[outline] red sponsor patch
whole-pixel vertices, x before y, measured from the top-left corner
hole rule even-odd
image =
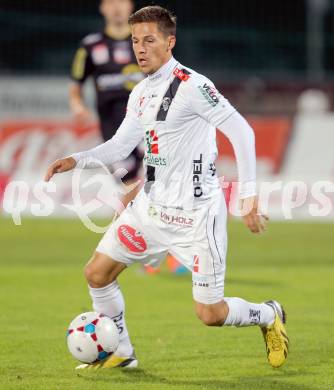
[[[173,73],[176,77],[183,81],[187,81],[190,77],[190,76],[186,74],[180,69],[176,68]]]
[[[92,57],[94,64],[101,65],[99,64],[103,64],[109,61],[109,50],[107,46],[105,44],[101,43],[102,44],[95,45],[92,50]]]
[[[122,225],[118,227],[117,233],[118,237],[121,243],[125,245],[131,252],[140,253],[144,252],[147,248],[147,245],[144,238],[143,237],[140,232],[138,232],[132,227],[128,225]]]
[[[114,61],[118,64],[127,64],[131,62],[131,52],[129,46],[127,42],[115,42],[114,46],[113,55]]]
[[[199,256],[197,255],[194,256],[193,267],[193,272],[194,272],[198,273],[199,271]]]

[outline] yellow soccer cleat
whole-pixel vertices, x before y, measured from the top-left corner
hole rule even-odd
[[[283,365],[287,357],[289,349],[289,339],[284,325],[286,321],[286,315],[282,307],[278,302],[274,301],[269,301],[265,303],[272,307],[275,312],[275,319],[273,324],[261,328],[264,338],[266,345],[268,361],[273,368],[277,368]]]
[[[135,352],[133,352],[133,354],[129,357],[122,357],[114,355],[114,354],[103,360],[90,364],[80,364],[80,365],[75,368],[77,369],[90,369],[113,368],[125,368],[130,369],[139,367],[138,366],[138,360],[137,360]]]

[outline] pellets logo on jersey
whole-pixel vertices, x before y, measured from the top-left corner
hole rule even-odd
[[[117,234],[119,239],[122,244],[132,252],[139,253],[145,252],[147,248],[147,246],[146,242],[144,238],[140,232],[136,231],[136,229],[128,225],[120,225],[117,231]]]
[[[145,132],[147,133],[146,134],[145,138],[147,147],[147,153],[154,154],[159,154],[158,140],[158,136],[155,131],[156,130],[149,130]]]
[[[109,52],[108,48],[105,44],[101,43],[93,47],[92,52],[92,59],[94,63],[94,64],[99,65],[107,63],[109,60]]]
[[[199,256],[197,255],[195,255],[193,261],[193,272],[198,273],[199,271]]]
[[[219,103],[218,91],[213,87],[206,83],[202,86],[198,86],[199,89],[202,94],[209,103],[214,107]]]

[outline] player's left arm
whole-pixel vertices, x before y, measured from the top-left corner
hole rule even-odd
[[[248,123],[229,102],[226,98],[219,93],[211,81],[203,77],[198,80],[190,80],[189,86],[192,90],[189,95],[191,100],[191,105],[195,112],[221,131],[230,141],[233,147],[237,163],[238,170],[240,207],[245,224],[253,233],[259,233],[265,230],[265,223],[268,218],[260,213],[256,185],[256,163],[255,138],[253,130]]]
[[[87,47],[82,43],[77,50],[72,63],[71,72],[71,79],[72,81],[69,87],[69,106],[72,113],[77,120],[81,121],[85,121],[90,119],[92,115],[88,107],[85,102],[83,94],[83,85],[89,76],[91,76],[94,70],[94,66],[90,55]]]

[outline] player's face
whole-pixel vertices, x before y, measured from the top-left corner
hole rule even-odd
[[[155,72],[171,58],[171,51],[175,45],[176,40],[175,36],[167,36],[158,29],[157,23],[151,22],[149,23],[137,23],[132,26],[132,39],[134,52],[139,66],[142,72],[146,74],[151,74]]]
[[[102,0],[100,4],[100,11],[107,23],[113,24],[120,25],[128,23],[128,19],[133,10],[133,2],[130,0]]]

